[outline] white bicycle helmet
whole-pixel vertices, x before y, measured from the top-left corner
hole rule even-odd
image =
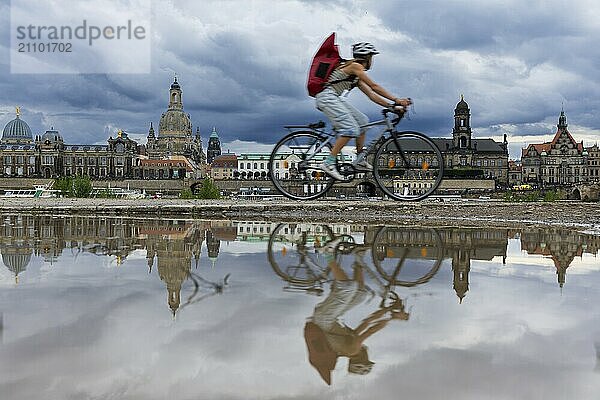
[[[376,49],[371,43],[365,42],[360,42],[353,45],[352,44],[352,49],[353,57],[355,58],[359,58],[371,55],[379,54],[379,53]]]

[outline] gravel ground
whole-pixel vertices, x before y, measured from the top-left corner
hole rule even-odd
[[[304,202],[282,201],[264,201],[244,202],[228,200],[143,199],[139,200],[107,199],[80,199],[62,198],[58,199],[0,198],[0,211],[4,213],[50,214],[57,215],[102,215],[163,218],[212,218],[235,219],[263,219],[283,221],[302,220],[333,222],[406,224],[469,226],[507,226],[554,225],[600,232],[600,203],[588,203],[573,201],[566,201],[530,203],[511,203],[499,201],[463,201],[459,200],[443,202],[426,200],[421,202],[365,201],[316,201]]]

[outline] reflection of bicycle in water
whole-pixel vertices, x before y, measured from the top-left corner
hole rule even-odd
[[[394,291],[395,286],[411,287],[429,281],[439,269],[443,256],[440,236],[432,229],[381,228],[367,229],[364,233],[364,243],[357,243],[353,234],[335,235],[330,227],[319,225],[293,224],[280,224],[272,233],[269,243],[268,256],[274,271],[289,284],[289,288],[305,290],[319,294],[323,293],[322,284],[327,281],[331,282],[331,289],[327,297],[315,307],[313,314],[305,326],[304,333],[310,364],[316,369],[327,384],[331,384],[331,373],[340,357],[348,357],[348,372],[355,374],[368,374],[374,363],[370,361],[365,341],[393,320],[409,320],[403,300]],[[377,293],[381,298],[378,308],[365,317],[356,327],[349,326],[341,320],[346,312],[365,302],[369,293],[376,293],[367,284],[375,282]],[[352,274],[343,268],[343,259],[346,255],[352,258]],[[371,268],[365,259],[365,254],[370,251],[375,268]]]
[[[277,226],[272,232],[268,247],[268,258],[273,269],[288,285],[284,290],[301,290],[318,294],[323,292],[322,285],[330,279],[330,268],[325,261],[323,254],[333,250],[336,256],[347,255],[354,255],[355,260],[376,283],[384,293],[389,293],[394,286],[412,287],[429,281],[438,271],[443,259],[442,242],[437,230],[430,228],[383,227],[369,228],[364,232],[365,240],[363,244],[356,243],[354,236],[347,234],[335,235],[332,229],[326,225],[285,223]],[[370,251],[375,271],[364,262],[364,254]]]

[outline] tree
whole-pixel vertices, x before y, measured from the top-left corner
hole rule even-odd
[[[195,197],[191,189],[187,188],[183,188],[179,194],[179,198],[186,199],[192,199]]]
[[[61,192],[61,196],[66,197],[70,197],[71,193],[72,186],[73,180],[71,176],[66,176],[64,177],[60,177],[54,180],[53,189],[58,190]]]
[[[89,197],[92,190],[92,186],[91,179],[87,176],[78,176],[73,180],[72,191],[72,197]]]
[[[219,189],[209,177],[206,177],[202,183],[201,187],[198,193],[197,198],[204,199],[219,199],[221,198]]]

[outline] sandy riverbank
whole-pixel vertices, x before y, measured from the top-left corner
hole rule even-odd
[[[321,201],[303,202],[281,201],[244,202],[224,200],[145,199],[139,200],[105,199],[28,199],[0,198],[0,213],[13,213],[68,215],[97,215],[166,218],[201,218],[299,220],[336,222],[377,223],[477,226],[502,226],[553,225],[600,231],[600,203],[562,201],[547,203],[510,203],[498,201],[459,201],[445,202],[425,201],[421,202]]]

